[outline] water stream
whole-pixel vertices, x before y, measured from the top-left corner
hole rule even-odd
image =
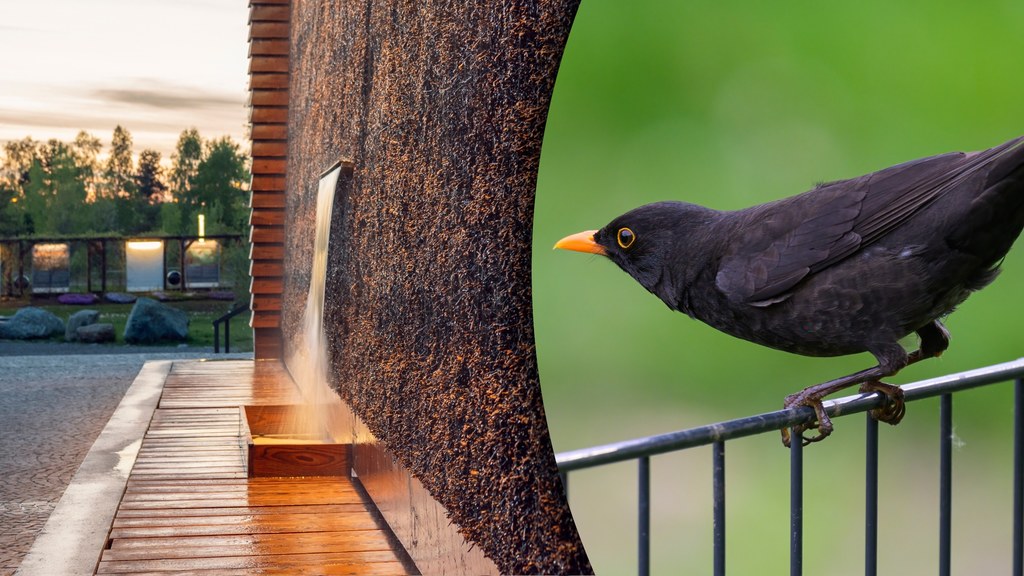
[[[288,417],[290,421],[285,429],[299,436],[320,438],[327,442],[333,441],[331,430],[340,430],[341,408],[340,399],[328,384],[328,363],[326,341],[323,329],[323,318],[328,249],[333,203],[339,177],[343,168],[340,163],[321,177],[317,194],[314,251],[309,288],[300,338],[288,360],[288,368],[304,399],[304,403]]]

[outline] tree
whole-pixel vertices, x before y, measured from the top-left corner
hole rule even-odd
[[[111,197],[131,197],[134,193],[134,169],[132,155],[132,139],[129,131],[119,125],[114,129],[110,150],[110,155],[107,160],[105,171],[106,188],[107,194]]]
[[[137,171],[135,175],[135,195],[132,200],[132,205],[137,217],[135,232],[151,231],[157,229],[160,210],[160,205],[163,201],[167,187],[162,178],[161,154],[155,150],[147,149],[140,153]]]
[[[71,152],[79,169],[80,176],[90,199],[95,198],[99,192],[102,177],[99,159],[99,154],[102,150],[102,144],[99,138],[93,136],[85,131],[80,131],[70,145]]]
[[[163,196],[168,186],[163,182],[163,169],[161,165],[161,154],[157,151],[150,149],[141,151],[135,177],[135,181],[138,197],[144,199],[147,203],[154,204],[163,201]]]
[[[201,136],[196,128],[189,128],[182,132],[177,143],[175,152],[172,156],[172,167],[170,181],[171,192],[176,198],[186,196],[190,192],[197,174],[199,165],[203,156],[203,148]]]
[[[192,189],[187,197],[185,217],[191,220],[202,208],[206,216],[208,230],[217,231],[235,232],[244,228],[246,221],[245,203],[246,199],[245,184],[249,177],[245,156],[241,153],[239,145],[226,136],[206,143],[204,156],[198,167]]]

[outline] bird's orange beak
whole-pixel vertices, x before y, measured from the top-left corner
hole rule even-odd
[[[607,252],[604,247],[598,244],[594,240],[594,234],[598,231],[594,230],[590,230],[568,236],[560,240],[554,245],[554,249],[558,249],[597,254],[607,256]]]

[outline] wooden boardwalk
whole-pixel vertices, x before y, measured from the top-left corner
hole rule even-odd
[[[224,574],[408,574],[385,535],[348,477],[272,478],[246,478],[239,441],[239,405],[291,404],[299,401],[298,393],[287,374],[277,363],[245,361],[181,361],[174,364],[168,376],[161,399],[134,466],[96,573],[101,574],[194,574],[204,576]]]

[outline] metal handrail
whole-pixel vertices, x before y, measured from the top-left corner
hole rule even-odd
[[[808,407],[798,407],[771,412],[708,425],[564,452],[555,456],[560,471],[564,472],[650,456],[783,429],[810,422],[815,419],[814,410]],[[906,402],[914,401],[1017,378],[1024,377],[1024,357],[1016,360],[991,366],[902,385]],[[828,415],[834,417],[869,411],[884,404],[888,400],[881,393],[874,392],[839,398],[822,403]]]
[[[789,428],[793,441],[790,448],[790,575],[802,575],[803,547],[803,458],[798,425],[811,422],[816,418],[812,408],[802,407],[777,411],[694,428],[639,438],[556,454],[556,461],[568,496],[568,472],[636,459],[638,468],[638,567],[640,576],[646,576],[650,570],[650,460],[652,456],[712,444],[712,475],[714,575],[725,575],[725,447],[728,440]],[[1013,479],[1013,550],[1012,563],[1014,576],[1024,576],[1024,357],[1013,361],[922,381],[902,386],[906,402],[939,396],[940,400],[939,541],[939,575],[949,576],[951,572],[952,498],[952,421],[953,393],[972,388],[1014,380]],[[868,416],[865,431],[865,575],[876,576],[878,541],[878,421]],[[824,402],[825,412],[834,417],[869,411],[887,402],[880,393],[867,393]]]
[[[246,303],[242,303],[223,315],[213,320],[214,342],[214,352],[219,354],[220,350],[219,324],[223,323],[225,327],[224,333],[225,337],[224,353],[230,353],[230,319],[245,311],[249,310],[249,305]]]

